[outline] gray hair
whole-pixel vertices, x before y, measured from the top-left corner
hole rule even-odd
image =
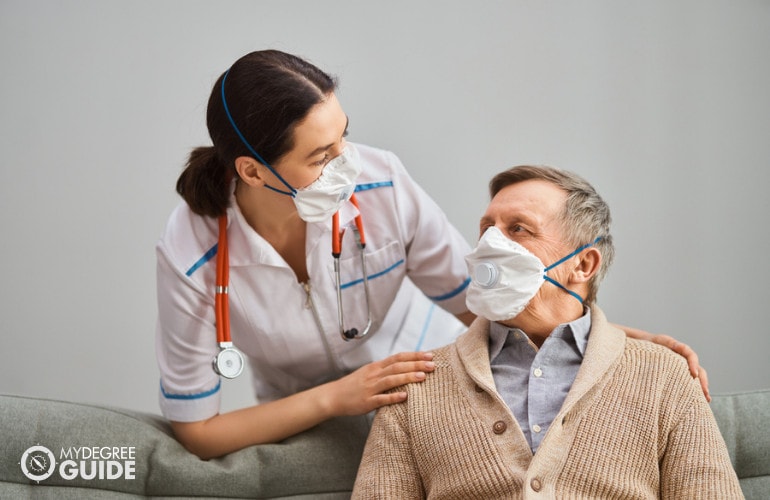
[[[597,237],[601,238],[595,245],[602,255],[602,261],[600,269],[590,282],[585,304],[589,305],[595,302],[600,282],[603,280],[614,258],[614,246],[610,231],[611,217],[609,207],[592,186],[586,180],[574,173],[552,167],[523,165],[511,168],[496,175],[489,183],[490,198],[492,198],[505,187],[528,180],[542,180],[553,183],[568,194],[562,218],[564,233],[568,244],[575,248],[593,242]]]

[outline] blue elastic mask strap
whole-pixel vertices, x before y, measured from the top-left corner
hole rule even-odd
[[[558,282],[548,276],[544,275],[544,279],[549,282],[555,285],[574,297],[582,304],[584,301],[582,297],[575,292],[568,289]]]
[[[571,253],[559,260],[544,269],[546,273],[550,270],[571,258],[587,248],[592,246],[601,241],[602,237],[598,237],[592,242],[584,245],[578,248]],[[544,274],[544,279],[562,289],[577,299],[582,304],[584,301],[582,297],[576,293],[568,289],[555,280]]]
[[[237,126],[229,110],[225,96],[225,82],[230,70],[228,69],[223,76],[221,86],[221,96],[225,113],[233,128],[242,142],[257,160],[270,170],[289,190],[288,192],[280,190],[265,184],[266,187],[274,191],[294,197],[297,190],[289,184],[275,171],[273,167],[266,162],[253,148],[245,138]]]

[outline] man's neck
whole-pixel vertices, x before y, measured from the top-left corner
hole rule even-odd
[[[571,322],[583,316],[584,312],[584,308],[582,304],[570,296],[568,296],[569,301],[559,301],[547,307],[537,307],[529,306],[521,313],[512,319],[501,323],[512,328],[517,328],[525,332],[534,344],[539,348],[553,331],[562,324]]]

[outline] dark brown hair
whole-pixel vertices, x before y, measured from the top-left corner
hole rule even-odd
[[[185,168],[177,181],[176,190],[196,214],[214,217],[224,214],[228,205],[230,180],[234,174],[234,162],[237,157],[244,156],[254,157],[237,133],[227,116],[222,99],[223,89],[228,108],[233,120],[249,145],[268,163],[273,164],[293,147],[293,132],[296,124],[306,116],[312,107],[321,102],[336,88],[336,80],[302,58],[276,50],[265,50],[250,53],[237,60],[230,69],[219,77],[213,87],[207,106],[207,125],[213,146],[195,148],[190,155]],[[221,82],[227,74],[224,90]]]

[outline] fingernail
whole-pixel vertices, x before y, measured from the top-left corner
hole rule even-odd
[[[435,363],[431,361],[429,361],[425,363],[425,365],[427,369],[431,369],[435,368]]]
[[[423,372],[417,372],[415,375],[417,379],[424,379],[426,376],[427,375]]]

